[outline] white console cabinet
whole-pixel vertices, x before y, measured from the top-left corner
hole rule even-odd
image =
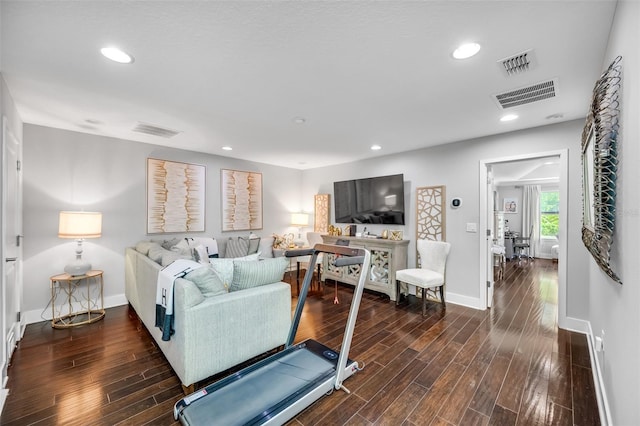
[[[365,248],[371,252],[371,263],[364,288],[387,294],[393,302],[396,298],[396,283],[395,279],[396,271],[407,268],[407,251],[409,240],[402,240],[398,241],[383,239],[322,235],[323,242],[327,244],[335,244],[338,239],[348,240],[351,247]],[[322,280],[330,279],[353,285],[357,284],[362,265],[355,265],[340,267],[332,266],[336,255],[324,255]]]

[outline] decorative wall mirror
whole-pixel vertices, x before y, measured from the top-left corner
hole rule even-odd
[[[610,253],[615,227],[617,155],[619,102],[621,79],[621,59],[620,55],[611,64],[596,83],[590,108],[582,135],[582,161],[583,215],[582,240],[602,270],[615,281],[622,284],[621,280],[610,266]]]

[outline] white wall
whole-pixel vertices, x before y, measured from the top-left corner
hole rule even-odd
[[[406,225],[404,229],[405,238],[411,240],[409,248],[409,265],[415,265],[415,187],[445,184],[447,198],[460,197],[463,201],[462,207],[454,210],[447,205],[446,214],[446,228],[447,240],[453,244],[447,273],[447,289],[450,299],[479,304],[479,248],[481,233],[466,233],[466,223],[479,223],[479,161],[552,151],[569,148],[569,185],[568,250],[567,316],[583,319],[587,317],[588,300],[584,290],[584,284],[587,280],[587,256],[581,241],[580,139],[584,120],[577,120],[563,123],[495,136],[481,138],[347,164],[304,171],[304,204],[312,207],[314,193],[332,193],[332,182],[346,179],[398,173],[405,173],[405,197]],[[373,232],[378,229],[372,226]]]
[[[604,331],[604,356],[600,358],[604,383],[614,425],[640,424],[640,281],[640,263],[638,259],[638,243],[640,236],[640,195],[638,188],[640,181],[640,135],[638,118],[640,114],[640,29],[640,3],[636,1],[619,1],[603,67],[603,71],[617,55],[621,55],[623,59],[622,67],[623,71],[618,175],[617,180],[616,221],[615,243],[611,254],[613,270],[622,278],[623,286],[614,282],[601,272],[593,259],[589,260],[590,279],[584,289],[589,298],[589,319],[594,335],[599,336]]]
[[[124,249],[141,239],[150,238],[146,233],[146,159],[150,157],[206,165],[206,231],[202,235],[224,238],[235,235],[247,235],[249,232],[221,233],[220,209],[220,168],[261,172],[263,175],[263,230],[255,233],[261,235],[296,231],[289,227],[291,212],[300,211],[301,171],[297,170],[182,150],[162,148],[152,145],[31,125],[24,125],[24,290],[25,294],[24,307],[29,322],[51,317],[51,311],[45,309],[50,298],[49,277],[61,272],[74,255],[76,241],[59,239],[57,233],[59,210],[74,210],[101,211],[103,215],[102,238],[85,240],[83,257],[95,268],[104,270],[105,298],[108,306],[126,303],[124,296]]]

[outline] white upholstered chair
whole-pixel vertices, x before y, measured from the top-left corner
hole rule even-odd
[[[421,264],[421,268],[415,268],[400,270],[396,272],[396,303],[398,303],[400,296],[400,283],[402,282],[422,289],[422,315],[424,316],[426,312],[426,308],[427,292],[435,293],[438,289],[442,305],[445,306],[445,298],[444,294],[446,263],[450,249],[451,243],[419,239],[417,242],[417,249],[420,256]]]

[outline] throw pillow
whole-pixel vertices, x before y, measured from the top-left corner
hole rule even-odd
[[[162,249],[163,251],[161,260],[161,264],[164,268],[176,260],[181,259],[187,259],[191,260],[192,258],[190,254],[186,255],[176,252],[164,249]]]
[[[174,239],[167,240],[163,240],[161,243],[162,247],[168,250],[171,250],[175,245],[179,243],[181,239],[179,238],[172,238]]]
[[[233,259],[225,258],[209,258],[212,270],[216,271],[225,285],[230,286],[233,280],[234,268],[234,261],[240,261],[238,262],[249,261],[259,261],[259,254],[257,253],[255,254]]]
[[[261,238],[252,233],[248,238],[248,254],[253,254],[258,252],[260,244]]]
[[[135,247],[136,251],[137,251],[144,255],[148,255],[149,251],[149,250],[154,244],[157,245],[157,244],[150,241],[141,241],[137,243]]]
[[[265,258],[270,258],[274,257],[273,254],[273,248],[274,238],[272,237],[261,237],[260,240],[259,244],[259,248],[258,250],[262,253],[262,257]]]
[[[192,256],[193,260],[199,263],[207,265],[210,263],[209,260],[209,256],[206,247],[203,245],[199,245],[192,249]]]
[[[231,238],[228,239],[226,247],[225,256],[227,258],[234,258],[241,257],[245,256],[249,254],[249,240],[239,237],[235,239]]]
[[[227,293],[227,289],[221,278],[213,269],[206,267],[201,267],[189,273],[185,276],[185,279],[192,281],[200,290],[204,297],[209,297],[216,296],[222,294]]]
[[[236,291],[260,286],[277,282],[282,281],[285,270],[289,263],[289,259],[282,257],[267,259],[257,262],[234,262],[233,280],[230,287],[230,291]]]
[[[148,257],[153,261],[160,264],[162,260],[163,252],[164,254],[165,250],[160,244],[156,243],[152,243],[149,248],[148,253]]]

